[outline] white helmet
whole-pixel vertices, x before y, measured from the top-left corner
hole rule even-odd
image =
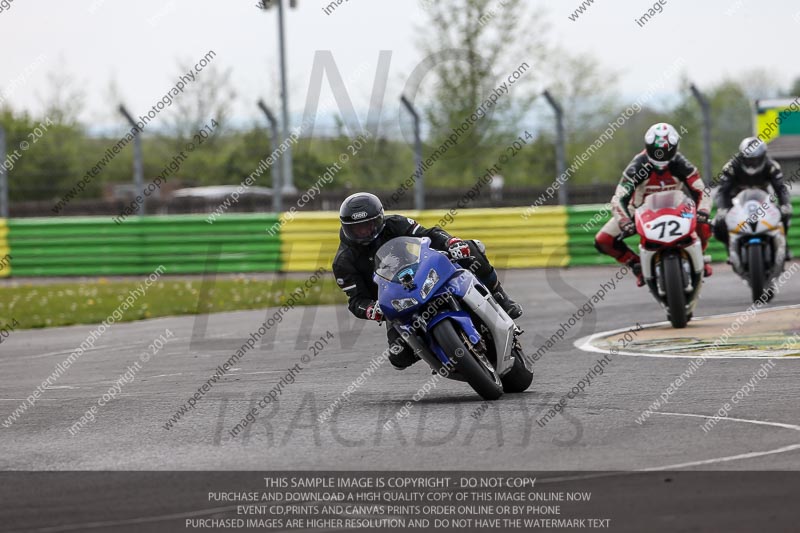
[[[756,137],[749,137],[742,140],[739,146],[741,166],[743,171],[749,175],[754,175],[762,171],[766,165],[767,145],[762,141]]]
[[[647,155],[649,160],[652,165],[660,169],[667,167],[677,153],[680,137],[676,129],[671,125],[667,123],[657,123],[650,127],[647,131],[644,138]]]

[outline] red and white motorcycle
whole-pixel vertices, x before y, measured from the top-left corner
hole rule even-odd
[[[696,203],[679,190],[657,192],[649,195],[635,213],[636,229],[641,238],[639,248],[643,276],[652,294],[663,306],[673,327],[683,329],[691,319],[702,285],[704,262],[702,247],[696,231]]]

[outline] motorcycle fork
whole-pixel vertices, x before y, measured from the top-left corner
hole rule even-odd
[[[667,250],[666,253],[675,254],[679,257],[681,265],[682,283],[686,294],[689,295],[694,293],[699,282],[691,268],[691,262],[685,250]],[[663,268],[662,266],[663,262],[664,252],[659,252],[652,258],[653,264],[654,276],[647,280],[648,286],[653,294],[659,299],[663,299],[666,295]]]
[[[438,372],[444,368],[444,364],[428,346],[425,340],[425,332],[428,326],[428,322],[419,314],[415,314],[412,318],[412,322],[418,324],[418,329],[412,329],[410,334],[403,338],[419,358],[429,364],[434,372]],[[458,311],[462,310],[461,306],[451,293],[445,293],[438,296],[445,303],[438,305],[435,309],[439,310],[448,309],[454,311]],[[435,312],[430,312],[429,315],[435,315]],[[431,306],[425,309],[430,310]]]

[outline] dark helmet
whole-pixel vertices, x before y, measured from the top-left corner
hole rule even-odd
[[[384,209],[379,199],[373,194],[362,192],[353,194],[345,199],[341,205],[339,215],[344,235],[347,239],[359,244],[369,244],[380,234],[384,227]]]
[[[739,146],[742,170],[749,175],[754,175],[762,171],[766,165],[767,147],[765,143],[756,137],[749,137],[742,140]]]
[[[649,128],[646,133],[644,138],[647,155],[651,164],[660,169],[665,168],[678,152],[680,137],[674,127],[667,123],[657,123]]]

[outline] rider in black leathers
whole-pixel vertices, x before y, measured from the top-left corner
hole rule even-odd
[[[756,137],[748,137],[742,141],[739,148],[740,152],[724,166],[719,181],[719,186],[715,198],[718,209],[714,222],[714,237],[723,242],[728,251],[728,233],[725,217],[732,206],[732,200],[742,190],[748,188],[759,188],[767,191],[767,187],[771,186],[774,192],[771,200],[780,206],[784,228],[787,239],[786,256],[787,260],[791,257],[788,245],[788,233],[791,220],[792,207],[789,192],[786,186],[780,165],[767,155],[767,148],[765,143]]]
[[[350,310],[357,318],[382,321],[383,314],[377,302],[377,286],[373,280],[375,252],[390,239],[401,236],[427,237],[431,239],[431,248],[445,252],[463,268],[468,268],[491,290],[495,299],[513,320],[522,314],[521,306],[511,300],[502,287],[492,266],[485,255],[485,248],[480,241],[455,238],[439,227],[425,228],[412,219],[398,215],[385,216],[380,199],[369,193],[357,193],[344,200],[340,209],[340,245],[332,264],[337,283],[348,297]],[[388,328],[388,339],[391,346],[400,348],[390,350],[389,360],[396,369],[405,369],[419,359],[402,340],[394,328]]]

